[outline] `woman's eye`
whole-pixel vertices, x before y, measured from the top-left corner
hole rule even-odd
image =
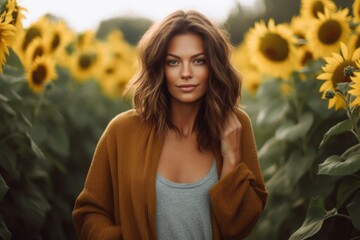
[[[205,63],[205,59],[201,58],[197,59],[195,59],[194,62],[195,64],[200,65]]]
[[[168,60],[167,63],[168,65],[173,66],[178,64],[178,61],[176,60]]]

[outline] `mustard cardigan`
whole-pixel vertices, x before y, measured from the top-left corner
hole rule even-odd
[[[78,197],[72,215],[76,230],[81,239],[108,240],[112,239],[139,240],[156,240],[156,191],[155,186],[158,163],[164,140],[164,136],[155,135],[155,126],[150,126],[142,121],[134,109],[120,114],[110,122],[99,141],[86,179],[84,188]],[[214,240],[231,240],[242,239],[249,234],[260,216],[265,205],[267,194],[259,166],[255,141],[250,120],[246,113],[237,109],[236,114],[242,125],[242,137],[241,141],[242,161],[236,168],[213,186],[209,191],[212,215],[212,224]],[[220,145],[214,152],[217,163],[217,169],[220,174],[222,167],[222,159]]]

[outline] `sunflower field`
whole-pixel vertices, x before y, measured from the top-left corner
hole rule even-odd
[[[243,95],[241,104],[249,114],[253,122],[261,165],[269,194],[267,205],[261,218],[249,239],[289,239],[293,240],[312,239],[360,240],[360,10],[360,0],[355,0],[351,9],[338,6],[331,0],[302,0],[298,15],[293,17],[290,22],[277,23],[273,20],[256,22],[246,34],[242,43],[234,47],[233,62],[243,77]],[[103,40],[98,39],[94,31],[75,32],[61,19],[51,15],[45,15],[26,28],[21,25],[27,11],[15,0],[0,1],[0,236],[3,240],[13,239],[77,239],[71,218],[71,213],[75,199],[81,190],[97,142],[109,120],[117,114],[131,108],[130,97],[122,94],[127,83],[137,69],[134,46],[127,42],[120,31],[114,30]]]
[[[14,0],[0,1],[0,62],[1,66],[0,83],[0,239],[77,239],[71,218],[71,213],[75,199],[83,185],[96,143],[110,119],[119,113],[131,107],[129,99],[120,97],[124,87],[136,68],[134,48],[124,40],[121,31],[112,31],[104,41],[98,40],[92,30],[76,34],[63,20],[50,16],[43,16],[24,30],[21,22],[27,12]]]
[[[355,0],[351,9],[339,7],[332,0],[302,0],[298,15],[293,17],[290,22],[276,24],[274,20],[257,22],[246,34],[243,41],[235,50],[233,58],[235,64],[243,76],[243,85],[245,89],[242,103],[252,118],[259,150],[259,157],[269,194],[267,206],[250,239],[289,239],[293,240],[308,239],[360,239],[360,130],[359,126],[360,100],[360,0]]]

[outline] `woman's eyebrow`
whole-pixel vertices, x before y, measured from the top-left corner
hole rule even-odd
[[[171,53],[167,53],[166,57],[167,56],[168,57],[169,56],[180,59],[181,57],[175,54]],[[191,56],[191,58],[195,58],[202,55],[205,55],[205,53],[201,52],[196,54],[195,54]]]

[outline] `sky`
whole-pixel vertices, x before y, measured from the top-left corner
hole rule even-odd
[[[23,22],[24,26],[26,27],[43,15],[49,13],[66,20],[70,27],[79,32],[91,29],[96,29],[102,20],[106,20],[115,17],[124,16],[140,16],[149,18],[154,21],[158,21],[173,11],[180,9],[194,9],[200,11],[213,21],[218,22],[224,21],[230,12],[238,1],[244,7],[253,8],[258,0],[100,0],[96,1],[82,0],[18,0],[19,5],[23,6],[29,11],[25,13],[26,18]]]

